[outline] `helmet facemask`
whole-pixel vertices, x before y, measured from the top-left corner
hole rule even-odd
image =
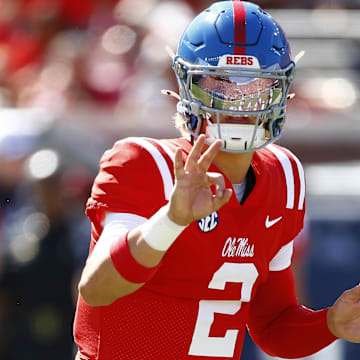
[[[283,70],[277,64],[267,69],[250,68],[235,66],[214,66],[188,63],[179,57],[174,57],[174,69],[179,83],[181,102],[179,107],[186,117],[187,129],[196,137],[205,130],[209,144],[219,138],[223,141],[222,151],[241,153],[255,151],[277,140],[280,136],[285,120],[286,101],[294,73],[294,63],[292,62]]]

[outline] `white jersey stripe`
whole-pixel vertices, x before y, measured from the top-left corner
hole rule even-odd
[[[286,182],[287,190],[287,199],[286,208],[291,209],[295,208],[294,207],[295,187],[293,171],[290,159],[288,157],[283,151],[273,145],[268,145],[267,148],[274,153],[277,158],[282,166],[284,173]]]
[[[278,252],[269,263],[269,270],[272,271],[279,271],[283,270],[287,268],[291,265],[291,261],[293,252],[293,245],[294,241],[292,241],[280,248]]]
[[[163,181],[164,189],[164,195],[166,200],[170,200],[170,195],[174,184],[172,178],[169,168],[166,161],[160,151],[153,145],[149,142],[144,139],[140,138],[126,138],[128,139],[121,140],[116,143],[123,141],[129,141],[135,143],[139,145],[148,151],[153,158],[160,172]]]
[[[155,139],[150,139],[157,142],[156,143],[167,153],[167,154],[174,163],[175,160],[175,153],[167,146],[159,141],[158,141]]]
[[[304,170],[301,163],[297,157],[292,153],[288,150],[288,151],[294,159],[297,165],[298,173],[299,173],[300,185],[300,192],[298,206],[298,210],[302,210],[304,206],[305,194],[305,177]]]
[[[104,221],[104,228],[111,223],[116,223],[120,226],[127,230],[130,230],[145,223],[148,219],[144,217],[135,214],[129,213],[107,212],[106,213]]]

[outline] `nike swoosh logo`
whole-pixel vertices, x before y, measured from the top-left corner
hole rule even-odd
[[[265,222],[265,227],[268,228],[272,227],[274,225],[282,219],[282,216],[279,217],[275,219],[271,220],[269,219],[269,215],[268,215]]]

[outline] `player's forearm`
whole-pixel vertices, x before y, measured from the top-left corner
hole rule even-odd
[[[123,296],[128,295],[137,290],[155,274],[162,258],[167,250],[185,228],[174,223],[170,220],[167,214],[168,207],[165,206],[152,216],[149,220],[128,232],[124,232],[124,227],[115,224],[106,226],[99,241],[88,260],[82,275],[79,286],[80,294],[89,305],[96,306],[108,305]]]
[[[318,351],[336,339],[330,332],[327,326],[326,310],[314,311],[297,304],[294,280],[294,278],[290,267],[281,271],[270,271],[269,276],[266,282],[259,286],[257,293],[250,307],[249,312],[248,324],[250,333],[255,342],[266,352],[271,355],[286,358],[297,358],[310,355]]]
[[[116,268],[110,255],[111,242],[115,240],[110,239],[107,246],[95,247],[93,252],[89,258],[83,271],[79,285],[79,291],[85,302],[92,306],[104,306],[112,303],[119,298],[130,294],[139,289],[145,283],[137,283],[128,280],[123,276],[119,272]],[[139,226],[128,233],[127,240],[129,249],[135,261],[144,266],[151,268],[157,266],[165,252],[156,250],[150,247],[144,240]]]
[[[277,356],[290,359],[303,357],[311,355],[332,343],[337,338],[328,330],[326,317],[327,309],[317,311],[313,311],[302,306],[294,305],[287,309],[265,329],[259,331],[259,329],[250,332],[253,339],[264,351],[273,356]]]
[[[95,266],[91,263],[86,265],[79,283],[79,293],[87,304],[91,306],[104,306],[109,305],[121,297],[132,293],[141,287],[143,284],[136,284],[128,281],[119,275],[113,267],[111,260],[107,259],[101,264],[94,269]]]

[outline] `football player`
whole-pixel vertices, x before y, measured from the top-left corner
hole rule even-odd
[[[305,207],[305,180],[301,163],[289,150],[273,144],[282,134],[285,121],[286,103],[296,67],[285,34],[275,20],[258,6],[250,2],[222,1],[213,4],[194,19],[184,32],[173,60],[173,67],[179,86],[177,122],[183,136],[176,139],[127,138],[119,141],[103,155],[86,210],[92,226],[90,253],[79,284],[79,296],[73,334],[78,348],[77,359],[125,360],[184,359],[239,359],[246,325],[255,342],[268,354],[288,358],[303,357],[318,351],[340,337],[353,342],[360,341],[360,285],[346,291],[332,307],[315,311],[298,304],[290,265],[294,238],[303,226]]]

